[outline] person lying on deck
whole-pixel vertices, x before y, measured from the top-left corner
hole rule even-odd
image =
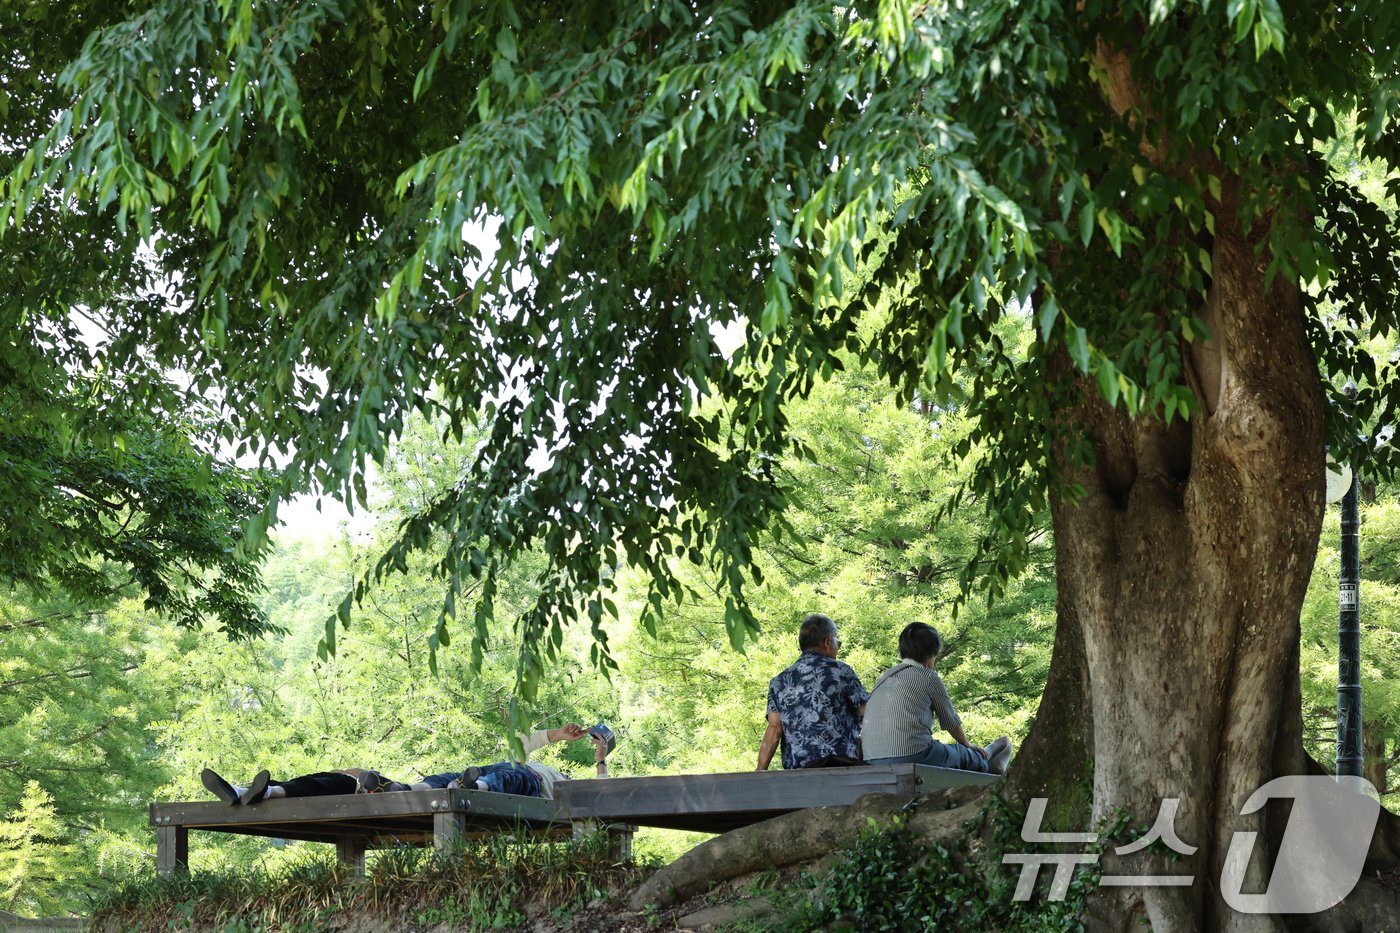
[[[836,659],[841,645],[835,623],[827,616],[814,613],[806,616],[799,630],[799,658],[770,681],[767,706],[767,729],[761,742],[756,770],[766,771],[780,742],[784,770],[860,763],[861,721],[868,695],[854,669]]]
[[[526,796],[553,798],[555,783],[571,779],[569,775],[543,764],[528,761],[529,754],[554,742],[578,740],[586,736],[594,743],[596,777],[609,778],[606,761],[610,749],[602,737],[571,722],[557,729],[532,732],[521,740],[527,760],[520,763],[505,761],[479,766],[470,766],[464,771],[430,775],[417,782],[407,785],[391,781],[385,790],[421,790],[447,788],[473,789]]]
[[[286,797],[330,796],[363,792],[371,785],[383,782],[377,771],[353,768],[311,773],[283,781],[272,780],[267,769],[260,771],[247,786],[231,784],[211,769],[205,768],[201,773],[201,781],[208,790],[221,800],[231,805],[252,805],[267,799]]]
[[[933,666],[944,648],[938,632],[926,623],[916,622],[906,626],[899,636],[900,663],[879,675],[866,708],[863,735],[864,758],[868,764],[910,763],[996,774],[1004,774],[1012,752],[1010,739],[1003,735],[983,749],[969,743],[945,687]],[[957,744],[943,744],[932,737],[934,716]]]
[[[470,767],[465,771],[431,775],[412,784],[388,780],[377,770],[352,768],[312,773],[283,781],[272,780],[267,770],[260,771],[246,787],[232,784],[207,767],[201,773],[202,784],[217,797],[230,805],[253,805],[272,798],[321,796],[460,787],[539,797],[552,797],[555,781],[570,779],[568,775],[542,764],[528,761],[522,764],[506,762]],[[595,744],[595,762],[598,777],[608,777],[606,758],[609,748],[602,738],[571,722],[557,729],[533,732],[522,740],[526,755],[554,742],[579,739],[587,735]]]

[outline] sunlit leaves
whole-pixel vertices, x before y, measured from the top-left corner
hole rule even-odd
[[[309,483],[364,502],[364,476],[417,414],[437,417],[457,440],[481,424],[483,445],[460,480],[406,520],[371,579],[396,571],[445,532],[435,646],[468,616],[478,657],[496,619],[489,585],[526,551],[546,556],[538,602],[520,613],[519,683],[527,696],[557,649],[557,626],[580,623],[602,638],[609,614],[599,599],[623,564],[642,569],[654,611],[685,596],[669,562],[698,559],[720,575],[728,633],[737,645],[755,624],[743,590],[754,574],[751,547],[785,506],[772,465],[796,448],[784,411],[853,354],[876,367],[905,403],[962,390],[972,423],[965,450],[980,465],[967,491],[992,505],[980,568],[963,582],[999,591],[1024,564],[1029,520],[1050,496],[1074,496],[1053,465],[1086,463],[1094,449],[1069,416],[1088,394],[1133,416],[1176,420],[1196,413],[1183,356],[1209,335],[1198,312],[1217,286],[1217,239],[1229,232],[1257,242],[1271,283],[1312,283],[1374,326],[1390,326],[1393,238],[1389,219],[1360,207],[1318,154],[1340,130],[1330,114],[1355,104],[1363,155],[1400,165],[1393,133],[1394,5],[1279,4],[1276,0],[933,4],[603,4],[517,8],[516,3],[188,4],[167,1],[39,50],[42,76],[11,89],[2,169],[5,241],[34,224],[56,230],[60,210],[88,212],[130,257],[142,242],[160,243],[152,276],[172,294],[134,305],[136,263],[119,262],[122,302],[101,303],[121,337],[104,356],[119,370],[151,353],[224,405],[223,437],[269,459],[292,456],[284,487]],[[1377,369],[1328,328],[1309,297],[1316,348],[1329,374]],[[999,328],[1010,317],[1036,335],[1030,353],[1009,352]],[[1361,397],[1366,417],[1391,408],[1389,385]],[[132,397],[179,395],[150,377]]]

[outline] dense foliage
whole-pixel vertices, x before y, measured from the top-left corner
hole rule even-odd
[[[101,601],[132,592],[144,593],[146,606],[189,628],[207,621],[232,638],[245,638],[268,632],[268,623],[255,598],[260,589],[258,549],[244,550],[241,523],[259,510],[269,485],[255,473],[219,463],[193,447],[189,438],[202,432],[193,424],[158,427],[146,419],[128,419],[107,444],[73,442],[51,431],[53,425],[15,427],[0,414],[0,462],[5,468],[5,481],[0,487],[0,579],[89,601]],[[0,412],[8,408],[9,392],[0,385]]]
[[[1076,872],[1063,898],[1016,901],[1012,896],[1016,883],[1015,873],[1005,871],[999,861],[1003,853],[1027,850],[1018,833],[1025,812],[1012,809],[997,796],[960,837],[946,845],[924,841],[909,829],[907,815],[896,815],[886,825],[872,820],[823,875],[806,879],[813,891],[770,927],[774,930],[907,931],[948,930],[960,933],[989,930],[1041,933],[1046,930],[1079,933],[1087,928],[1082,914],[1086,900],[1102,874],[1095,865]],[[1094,855],[1107,848],[1111,841],[1125,838],[1122,820],[1103,827]],[[988,819],[995,825],[983,842],[974,831]]]
[[[1342,135],[1332,113],[1354,108],[1357,153],[1395,165],[1396,8],[1389,3],[1003,2],[954,5],[692,2],[521,8],[513,3],[184,2],[30,3],[8,5],[0,24],[7,75],[0,114],[0,231],[5,249],[31,258],[1,307],[22,335],[4,354],[25,396],[46,400],[53,388],[15,363],[50,345],[60,360],[79,355],[68,309],[84,304],[112,337],[92,353],[102,371],[122,375],[97,401],[176,411],[188,395],[217,399],[221,437],[266,459],[291,455],[284,491],[306,482],[365,500],[365,474],[416,411],[434,415],[459,439],[481,418],[487,432],[468,472],[407,521],[369,576],[400,569],[446,531],[434,565],[445,589],[431,647],[448,643],[453,618],[472,618],[474,651],[485,652],[503,576],[511,562],[539,554],[536,600],[519,615],[519,684],[531,698],[568,622],[585,622],[601,647],[614,567],[626,562],[646,572],[645,625],[679,592],[671,556],[707,563],[720,580],[725,624],[734,645],[756,626],[743,583],[760,578],[752,547],[785,506],[773,462],[795,443],[785,404],[843,365],[839,350],[852,347],[907,399],[942,404],[967,375],[969,488],[986,512],[985,535],[964,582],[985,579],[994,593],[1027,565],[1047,493],[1064,492],[1049,452],[1088,457],[1083,439],[1048,417],[1076,374],[1093,380],[1107,403],[1170,421],[1197,408],[1181,351],[1206,335],[1199,304],[1213,283],[1210,246],[1219,222],[1264,230],[1270,277],[1309,283],[1315,352],[1326,375],[1360,379],[1359,419],[1393,411],[1392,375],[1349,335],[1392,325],[1395,281],[1391,223],[1320,157]],[[1033,302],[1036,353],[1009,353],[997,326],[1009,309]],[[715,341],[731,325],[743,338],[731,357]],[[874,306],[891,309],[876,329],[858,325]],[[251,525],[255,541],[276,508]]]

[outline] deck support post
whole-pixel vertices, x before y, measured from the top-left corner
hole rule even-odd
[[[188,873],[188,828],[183,825],[163,825],[157,827],[157,871],[160,876]]]
[[[633,835],[637,827],[629,824],[613,823],[602,823],[592,820],[574,821],[572,835],[575,840],[588,837],[599,832],[606,832],[608,839],[608,851],[612,859],[618,862],[630,862],[633,857]]]
[[[439,851],[448,850],[458,843],[465,833],[466,823],[466,813],[454,810],[442,810],[433,814],[433,845]]]
[[[353,835],[340,835],[336,840],[337,863],[348,868],[356,877],[365,875],[366,861],[365,857],[367,845],[365,837]]]

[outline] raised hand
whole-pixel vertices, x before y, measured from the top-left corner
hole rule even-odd
[[[573,741],[582,738],[586,733],[586,729],[575,723],[569,723],[549,732],[549,737],[551,741]]]

